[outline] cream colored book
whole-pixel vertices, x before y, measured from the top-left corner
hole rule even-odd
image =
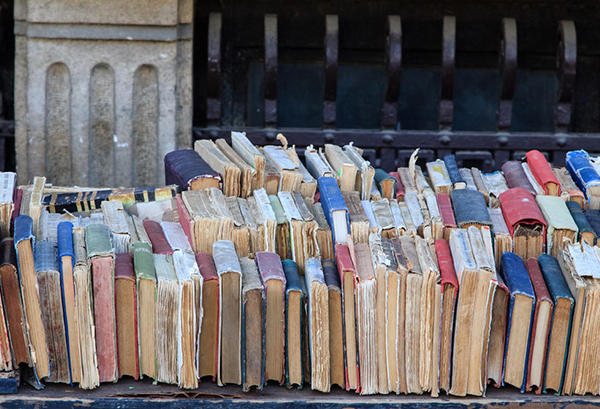
[[[323,159],[323,158],[316,149],[314,149],[313,145],[309,145],[304,151],[304,155],[306,164],[306,168],[311,175],[316,179],[323,177],[336,177],[335,173],[327,161]]]
[[[374,179],[375,169],[371,166],[370,162],[366,160],[362,157],[363,151],[350,143],[349,145],[345,145],[343,149],[348,157],[355,165],[357,169],[356,190],[361,194],[361,200],[368,200],[370,197],[372,188],[374,184]]]
[[[280,180],[279,191],[299,191],[302,183],[303,176],[299,169],[298,163],[295,163],[290,157],[284,148],[277,146],[268,145],[263,148],[263,152],[280,174]]]
[[[384,238],[392,238],[397,236],[398,234],[396,227],[395,221],[390,208],[389,202],[386,198],[378,201],[371,203],[371,207],[381,235]]]
[[[434,241],[443,238],[443,223],[441,215],[439,209],[436,196],[429,188],[424,192],[423,196],[425,200],[430,219],[431,231],[431,237]]]
[[[450,194],[452,190],[453,185],[451,181],[445,164],[443,160],[439,159],[433,162],[428,162],[426,165],[427,170],[434,189],[436,193],[443,193]]]
[[[240,132],[232,132],[231,134],[232,146],[233,150],[247,163],[256,171],[256,185],[252,185],[252,190],[263,188],[265,173],[265,165],[266,163],[264,155],[251,143],[244,133]]]
[[[249,201],[246,199],[241,198],[237,198],[240,213],[243,219],[243,223],[248,231],[248,250],[249,254],[253,254],[258,251],[262,251],[260,246],[259,239],[258,226],[255,220],[253,213],[250,208]]]
[[[355,191],[357,168],[354,163],[339,146],[330,144],[325,144],[325,155],[327,160],[338,176],[338,182],[342,192],[351,191]]]
[[[297,207],[294,199],[292,193],[283,191],[278,193],[278,197],[290,227],[290,241],[292,253],[292,258],[298,265],[300,274],[303,275],[305,263],[307,258],[307,252],[305,222]]]
[[[547,224],[546,235],[546,253],[550,254],[555,257],[557,257],[559,249],[563,248],[566,243],[572,243],[576,241],[578,236],[578,227],[573,218],[563,199],[556,196],[552,196],[536,195],[536,201],[542,213]]]
[[[302,195],[295,191],[292,196],[299,213],[304,221],[304,229],[305,233],[304,240],[306,259],[311,258],[319,257],[320,253],[317,238],[317,230],[319,229],[319,225],[312,213],[309,209]],[[311,199],[306,198],[307,201]]]
[[[249,206],[258,228],[259,241],[262,246],[262,251],[276,251],[276,232],[277,224],[276,217],[271,206],[269,198],[265,189],[263,188],[254,191],[253,196],[249,197],[248,200]]]
[[[220,174],[223,179],[223,190],[226,196],[240,196],[240,184],[241,172],[240,168],[225,155],[217,146],[213,141],[206,139],[195,141],[194,149],[209,166]]]
[[[252,192],[255,187],[259,185],[257,171],[250,165],[223,139],[218,139],[215,144],[223,154],[234,164],[241,170],[240,181],[240,196],[243,198],[247,198]]]
[[[399,205],[397,201],[392,200],[389,204],[397,234],[399,236],[406,234],[407,228]]]
[[[231,235],[231,239],[234,243],[238,257],[248,257],[250,246],[250,234],[244,218],[240,209],[238,201],[236,197],[227,197],[225,200],[233,222],[233,227]]]
[[[112,241],[115,253],[132,253],[133,249],[131,243],[131,235],[129,231],[129,225],[127,222],[127,215],[121,202],[117,200],[103,201],[101,206],[104,217],[104,223],[108,226],[111,231]]]
[[[360,200],[360,196],[358,192],[344,192],[342,195],[348,209],[348,214],[350,222],[350,230],[354,243],[368,243],[370,230],[370,225]]]

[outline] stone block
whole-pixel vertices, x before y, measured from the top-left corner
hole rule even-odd
[[[15,58],[15,101],[17,170],[20,183],[26,183],[36,176],[45,175],[53,184],[101,187],[156,186],[164,183],[162,157],[171,150],[191,146],[192,70],[192,30],[193,0],[72,0],[17,0],[15,4],[16,53]]]

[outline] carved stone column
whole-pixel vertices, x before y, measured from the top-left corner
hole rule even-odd
[[[35,176],[44,175],[55,185],[104,186],[152,186],[164,183],[163,156],[171,150],[191,146],[192,70],[192,38],[193,0],[15,0],[15,23],[16,45],[15,68],[15,103],[17,170],[20,183],[25,183]]]

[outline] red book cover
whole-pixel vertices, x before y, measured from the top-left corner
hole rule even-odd
[[[398,172],[390,172],[389,175],[396,179],[397,183],[396,184],[396,200],[399,202],[403,202],[404,200],[405,193],[405,189],[400,177],[399,176]]]
[[[195,258],[204,281],[213,280],[218,280],[218,276],[217,272],[212,255],[205,253],[196,253]]]
[[[534,291],[536,300],[531,332],[531,340],[529,348],[529,354],[527,368],[526,390],[530,391],[536,386],[535,394],[541,394],[543,383],[543,375],[545,372],[545,364],[550,332],[550,328],[554,305],[550,294],[544,279],[539,265],[537,259],[533,258],[529,258],[525,263]],[[541,372],[542,376],[540,384],[536,385],[532,384],[532,360],[534,349],[537,347],[536,342],[536,336],[540,310],[542,302],[548,302],[550,306],[550,311],[547,320],[547,332],[541,342],[543,342],[543,355]]]
[[[443,226],[444,229],[449,228],[455,228],[457,227],[454,215],[451,199],[449,195],[445,193],[437,193],[436,197],[438,205],[438,209],[442,218]]]
[[[346,390],[356,389],[356,393],[360,392],[360,385],[359,362],[357,350],[356,330],[355,322],[356,312],[355,310],[354,319],[349,323],[346,319],[345,314],[343,324],[344,330],[345,356]],[[335,256],[342,286],[343,298],[343,311],[345,312],[347,307],[346,303],[349,298],[349,294],[352,294],[352,304],[351,308],[354,308],[354,291],[358,279],[350,253],[348,245],[341,243],[335,243]],[[353,288],[348,289],[344,279],[346,275],[352,276]],[[356,385],[352,385],[349,376],[349,371],[355,371],[356,375]],[[349,328],[350,324],[354,327],[354,331]],[[349,347],[349,343],[355,346],[353,348]],[[351,335],[352,339],[348,340]]]
[[[178,210],[179,221],[187,237],[191,247],[195,251],[191,232],[193,221],[184,203],[180,194],[176,195],[177,212]]]
[[[151,241],[154,254],[173,254],[173,251],[167,240],[165,236],[162,228],[159,223],[154,221],[148,220],[144,220],[143,225]]]
[[[515,228],[518,224],[532,225],[539,224],[543,225],[543,235],[545,236],[546,223],[533,195],[525,189],[519,187],[517,188],[512,188],[500,194],[499,198],[502,212],[511,236],[513,236]]]
[[[554,183],[559,187],[558,196],[560,196],[560,184],[557,178],[543,154],[537,150],[531,150],[526,154],[527,162],[532,173],[536,180],[543,188],[546,194],[548,194],[547,183]]]
[[[455,296],[458,289],[459,285],[449,245],[447,241],[443,239],[439,239],[435,241],[435,248],[439,266],[442,286],[446,284],[452,284],[455,288]]]

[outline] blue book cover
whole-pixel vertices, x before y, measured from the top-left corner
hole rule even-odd
[[[456,222],[459,227],[465,228],[472,224],[492,227],[491,218],[488,211],[486,201],[484,195],[478,191],[476,191],[465,189],[454,189],[451,194],[451,199]]]
[[[501,274],[510,292],[509,311],[503,371],[503,385],[505,373],[507,352],[509,348],[513,313],[516,295],[522,295],[531,298],[533,302],[530,314],[531,315],[527,341],[527,345],[524,366],[523,376],[521,384],[521,392],[525,392],[527,369],[531,338],[531,332],[535,308],[535,293],[523,260],[516,254],[509,252],[504,252],[501,258]]]
[[[345,243],[346,241],[346,237],[342,238],[336,238],[333,220],[333,212],[340,211],[344,211],[347,225],[347,232],[350,233],[350,227],[348,209],[343,197],[340,189],[335,178],[327,177],[322,177],[318,179],[318,185],[320,196],[320,200],[326,218],[332,231],[334,243],[338,241]]]
[[[571,306],[569,316],[569,320],[567,328],[567,335],[561,374],[560,388],[556,391],[556,395],[562,394],[562,385],[564,380],[567,358],[567,350],[569,343],[575,301],[564,278],[561,268],[557,259],[549,254],[541,254],[538,259],[541,271],[555,306],[558,304],[560,299],[567,299]],[[552,331],[555,323],[556,315],[556,308],[555,307],[549,332],[549,338],[548,351],[550,350],[552,338]],[[546,372],[548,368],[548,357],[547,355],[545,368]],[[546,393],[546,385],[544,381],[543,392]]]
[[[572,178],[585,195],[589,201],[588,187],[600,185],[600,176],[595,169],[590,161],[587,151],[583,150],[579,150],[575,151],[569,151],[566,155],[566,168],[569,172]]]
[[[297,263],[292,260],[287,259],[282,261],[282,265],[286,279],[286,295],[285,300],[286,322],[286,329],[285,338],[286,345],[289,345],[288,340],[288,325],[290,321],[286,318],[289,313],[289,296],[291,292],[301,292],[300,301],[302,306],[304,302],[304,293],[302,289],[302,283],[299,275]],[[292,387],[289,376],[289,356],[288,351],[286,351],[285,368],[285,374],[286,384],[288,388]],[[304,353],[304,344],[305,340],[303,336],[303,328],[300,329],[301,339],[301,349]],[[303,370],[302,372],[301,379],[298,389],[302,388],[305,375]],[[299,324],[302,326],[303,319],[302,308],[300,310]],[[304,354],[301,354],[301,368],[304,368]]]
[[[72,354],[69,335],[69,321],[67,313],[67,308],[65,295],[65,291],[70,292],[70,297],[66,297],[71,300],[75,300],[74,293],[73,270],[72,269],[68,283],[65,287],[65,278],[63,268],[63,256],[69,256],[71,261],[71,267],[74,266],[73,235],[72,231],[74,226],[69,222],[61,222],[58,226],[57,231],[58,245],[59,269],[61,280],[61,287],[63,310],[63,314],[65,325],[65,329],[67,345],[67,351],[69,359],[69,376],[71,385],[73,385],[73,371],[71,359]]]
[[[456,160],[455,155],[451,154],[452,155],[446,155],[443,159],[447,169],[449,177],[452,182],[453,186],[455,186],[459,183],[463,183],[466,187],[466,181],[462,176],[459,170]]]

